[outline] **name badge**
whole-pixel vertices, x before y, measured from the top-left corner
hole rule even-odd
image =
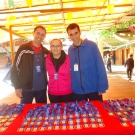
[[[58,78],[58,73],[54,73],[54,79],[57,80]]]
[[[74,64],[74,71],[78,71],[78,64]]]
[[[41,72],[41,67],[40,66],[36,66],[36,70],[37,72]]]

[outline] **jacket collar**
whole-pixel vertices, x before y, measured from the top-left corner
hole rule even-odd
[[[31,51],[32,50],[33,50],[30,44],[31,40],[28,44],[28,45]],[[42,44],[41,45],[42,50],[44,48]]]
[[[86,45],[87,39],[84,39],[80,46],[79,47],[81,46],[82,47]],[[73,49],[78,48],[73,44],[72,43],[71,49]]]

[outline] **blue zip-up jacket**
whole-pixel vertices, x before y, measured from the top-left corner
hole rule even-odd
[[[79,47],[77,47],[73,45],[70,46],[68,50],[68,53],[70,57],[71,65],[72,84],[72,89],[74,93],[79,94],[85,94],[95,92],[100,92],[104,93],[108,88],[108,81],[104,64],[100,53],[97,45],[93,42],[86,39],[85,39]],[[78,71],[74,71],[74,65],[77,64],[78,64]]]

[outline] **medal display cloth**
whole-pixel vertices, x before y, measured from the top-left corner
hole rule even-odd
[[[31,135],[35,134],[39,135],[45,134],[49,135],[56,134],[61,135],[65,133],[66,134],[75,134],[75,133],[79,135],[85,134],[96,135],[102,134],[107,135],[117,135],[121,134],[128,135],[134,135],[135,131],[135,125],[134,123],[135,115],[134,111],[135,107],[134,100],[132,99],[123,99],[121,100],[110,100],[102,102],[97,101],[87,102],[86,101],[66,103],[46,104],[33,104],[19,105],[15,104],[11,105],[6,105],[4,104],[0,106],[0,135],[9,135],[7,134],[14,135]]]

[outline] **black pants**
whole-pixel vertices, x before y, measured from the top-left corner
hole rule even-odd
[[[73,102],[73,93],[65,95],[58,96],[49,94],[47,95],[49,95],[49,99],[51,103],[55,103],[64,102]]]
[[[133,69],[129,68],[127,68],[127,76],[130,80],[132,77],[132,75]]]
[[[75,94],[74,92],[74,100],[76,101],[80,101],[85,100],[87,101],[90,100],[88,101],[95,100],[103,101],[102,95],[98,95],[98,92],[92,92],[94,93],[82,94]]]
[[[23,97],[21,99],[21,103],[26,103],[24,104],[31,103],[32,103],[33,99],[35,98],[36,103],[47,103],[46,90],[34,91],[26,90],[22,90],[22,95]]]
[[[112,72],[111,65],[111,63],[107,63],[107,68],[109,72]]]

